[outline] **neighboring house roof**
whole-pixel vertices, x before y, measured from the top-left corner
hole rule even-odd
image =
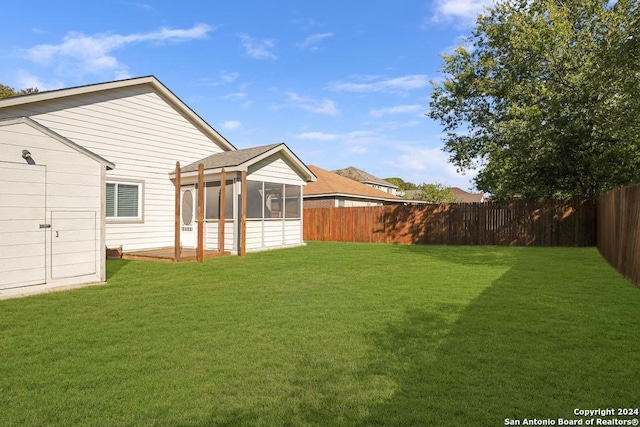
[[[110,90],[142,85],[148,85],[162,98],[186,119],[207,136],[215,142],[224,150],[235,150],[234,146],[198,115],[178,97],[159,81],[156,76],[148,76],[115,81],[40,92],[32,94],[18,96],[0,99],[0,108],[12,106],[16,106],[43,101],[93,93]]]
[[[456,198],[458,203],[476,203],[485,202],[483,193],[471,193],[463,190],[457,187],[448,187]],[[416,197],[420,194],[420,190],[405,190],[405,197],[409,199]]]
[[[309,165],[309,169],[318,177],[317,181],[309,184],[303,189],[303,198],[336,197],[353,197],[391,202],[405,202],[407,201],[399,197],[371,187],[356,181],[326,170],[314,165]]]
[[[355,167],[351,166],[346,168],[332,171],[335,173],[342,176],[359,182],[371,184],[375,184],[391,188],[398,188],[393,184],[377,177]]]
[[[82,147],[65,137],[52,130],[32,119],[28,117],[17,117],[19,118],[5,119],[0,120],[0,127],[18,124],[25,124],[52,138],[100,163],[110,170],[115,169],[115,164],[92,152]]]
[[[261,146],[219,153],[212,155],[181,168],[181,173],[187,175],[196,173],[200,164],[204,164],[204,169],[208,171],[219,172],[224,168],[227,171],[247,171],[250,166],[260,161],[277,153],[282,154],[307,182],[315,181],[316,177],[312,171],[283,143],[277,143],[268,145]],[[171,175],[176,174],[173,171]]]
[[[463,190],[457,187],[451,187],[449,188],[457,199],[462,203],[479,203],[484,202],[484,194],[480,193],[471,193]]]

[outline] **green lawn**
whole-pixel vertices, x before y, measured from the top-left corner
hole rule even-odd
[[[108,262],[109,285],[0,301],[0,425],[156,425],[160,426],[243,425],[407,425],[504,426],[506,418],[573,418],[574,409],[638,407],[640,376],[640,290],[623,279],[591,248],[530,248],[373,245],[312,242],[307,247],[207,260],[204,264],[188,263],[173,264],[118,260]]]

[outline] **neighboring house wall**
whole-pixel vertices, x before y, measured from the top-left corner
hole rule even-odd
[[[105,165],[24,121],[11,121],[12,124],[0,123],[0,296],[39,292],[58,287],[105,281],[105,231],[103,217],[104,203]],[[27,150],[31,156],[23,159],[23,150]]]
[[[385,203],[378,201],[360,200],[348,199],[344,199],[344,207],[358,207],[377,206],[381,206]]]
[[[328,208],[337,207],[337,200],[334,198],[312,198],[314,199],[304,198],[304,208]]]
[[[377,206],[381,206],[385,203],[378,201],[356,199],[341,197],[334,198],[304,199],[304,208],[315,208],[338,207],[356,207]]]
[[[398,195],[397,192],[396,188],[388,186],[381,185],[376,183],[367,182],[363,182],[363,184],[371,186],[371,187],[387,193],[390,194],[394,195]]]
[[[107,173],[107,182],[142,185],[142,210],[136,219],[107,219],[107,245],[113,247],[122,245],[124,250],[131,250],[172,246],[174,239],[174,187],[167,174],[175,168],[175,161],[187,164],[223,150],[184,117],[148,85],[139,85],[15,106],[10,106],[0,110],[0,118],[28,116],[91,151],[115,163],[117,167]]]

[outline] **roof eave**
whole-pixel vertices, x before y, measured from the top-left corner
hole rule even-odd
[[[306,182],[313,182],[317,180],[317,178],[313,172],[283,143],[281,143],[239,164],[215,168],[205,169],[205,173],[220,173],[224,169],[228,172],[237,172],[248,171],[251,166],[279,152],[284,151],[285,156],[290,160]],[[182,172],[181,175],[186,177],[193,176],[197,176],[197,171],[189,171],[187,172]],[[175,171],[169,173],[170,176],[175,176]]]
[[[183,116],[224,150],[229,151],[237,149],[220,134],[153,75],[128,79],[60,89],[13,97],[0,99],[0,108],[8,107],[84,94],[142,85],[150,85],[160,96]]]
[[[247,169],[243,167],[237,166],[231,166],[228,167],[204,169],[204,174],[220,174],[223,170],[228,173],[239,172],[246,171]],[[181,172],[180,174],[181,178],[198,177],[198,172],[196,169],[195,171]],[[174,179],[175,175],[175,170],[170,172],[169,171],[169,176]]]

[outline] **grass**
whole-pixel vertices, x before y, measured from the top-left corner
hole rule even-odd
[[[169,264],[119,260],[108,262],[109,285],[0,302],[0,425],[159,425],[163,426],[238,425],[425,425],[478,426],[505,425],[505,418],[573,418],[574,408],[636,407],[640,377],[640,291],[613,271],[593,248],[527,248],[370,245],[311,242],[307,247],[208,260],[204,263]]]

